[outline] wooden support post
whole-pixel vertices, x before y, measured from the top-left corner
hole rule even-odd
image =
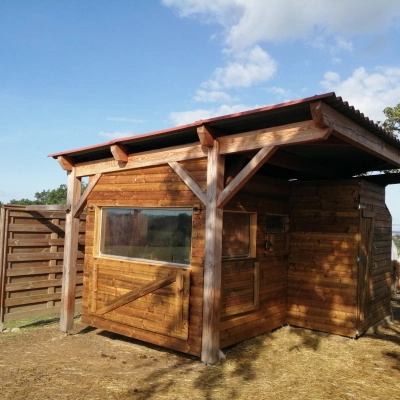
[[[205,244],[204,277],[203,312],[202,348],[201,361],[207,364],[212,364],[219,361],[220,331],[221,297],[221,268],[222,246],[222,231],[223,209],[217,207],[217,198],[223,187],[224,167],[224,157],[219,154],[219,142],[214,140],[214,146],[208,148],[207,187],[206,221]]]
[[[78,246],[79,226],[79,217],[75,218],[73,214],[73,210],[80,198],[81,184],[81,179],[76,177],[75,168],[68,172],[67,203],[69,206],[69,212],[67,212],[65,226],[64,253],[63,270],[61,300],[60,321],[60,330],[67,332],[72,330],[74,322],[76,279],[76,267]]]

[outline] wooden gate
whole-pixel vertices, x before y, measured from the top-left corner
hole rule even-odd
[[[1,211],[0,240],[0,329],[4,322],[29,317],[39,316],[59,313],[61,298],[61,284],[63,264],[64,236],[66,211],[67,205],[34,206],[4,205]],[[79,249],[77,263],[77,283],[76,292],[77,304],[79,304],[82,294],[82,283],[84,248],[85,215],[82,215],[80,220]]]

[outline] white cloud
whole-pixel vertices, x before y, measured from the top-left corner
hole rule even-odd
[[[400,15],[400,3],[396,0],[354,0],[350,1],[340,0],[326,0],[322,1],[308,0],[169,0],[163,0],[164,5],[176,8],[181,17],[196,16],[203,18],[207,21],[217,22],[224,28],[225,42],[228,47],[236,51],[253,46],[263,41],[278,41],[304,39],[316,34],[330,35],[351,36],[361,34],[375,34],[385,31]]]
[[[385,119],[383,112],[384,108],[389,107],[393,107],[400,102],[400,68],[376,68],[373,72],[368,72],[365,68],[361,67],[354,71],[350,77],[343,79],[338,73],[331,71],[325,73],[324,78],[321,82],[322,86],[329,91],[334,91],[346,101],[357,109],[369,118],[375,121],[381,121]]]
[[[109,132],[102,131],[98,133],[100,134],[98,135],[111,139],[125,138],[128,137],[133,136],[132,132],[128,131],[122,132],[121,131]]]
[[[337,56],[340,52],[345,51],[349,52],[353,50],[354,47],[351,41],[345,39],[339,36],[335,38],[331,41],[327,40],[327,38],[323,36],[316,36],[308,43],[313,47],[331,55],[333,61],[338,64],[342,60]]]
[[[162,0],[162,2],[165,6],[175,8],[181,17],[200,16],[204,21],[209,23],[214,22],[218,23],[224,26],[230,26],[238,20],[243,12],[244,7],[240,2],[233,0],[217,0],[213,1],[205,0]]]
[[[169,118],[174,125],[177,126],[189,124],[193,123],[197,121],[236,113],[261,107],[260,105],[250,106],[246,106],[241,104],[233,105],[228,105],[224,104],[216,108],[206,109],[199,109],[181,112],[174,112],[170,113]]]
[[[255,46],[251,49],[234,54],[234,61],[229,62],[227,66],[215,69],[210,80],[207,81],[202,84],[203,87],[213,90],[227,89],[237,87],[248,87],[267,80],[271,78],[276,71],[276,63],[260,46]]]
[[[210,78],[201,84],[201,88],[193,98],[197,101],[219,101],[228,102],[229,90],[249,87],[269,81],[277,74],[277,62],[261,46],[265,43],[281,45],[288,41],[311,45],[323,53],[329,55],[334,64],[342,63],[345,58],[344,53],[352,52],[361,35],[371,43],[363,46],[366,52],[371,53],[384,46],[390,33],[388,28],[395,27],[400,21],[400,2],[396,0],[325,0],[321,1],[307,0],[163,0],[164,5],[176,9],[182,18],[192,17],[206,23],[212,23],[220,26],[222,35],[221,51],[226,57],[226,63],[213,71]],[[335,92],[370,118],[374,120],[382,120],[384,116],[382,110],[388,106],[393,106],[400,102],[400,68],[380,68],[370,72],[363,68],[357,68],[350,77],[343,78],[334,71],[327,72],[321,84],[324,88]],[[178,124],[192,122],[197,119],[226,114],[217,108],[212,109],[200,109],[187,112],[171,114],[171,120]],[[286,101],[291,94],[278,86],[265,89]]]

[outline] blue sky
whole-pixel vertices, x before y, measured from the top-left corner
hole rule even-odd
[[[93,145],[121,137],[150,132],[192,122],[200,119],[273,104],[333,91],[374,121],[383,120],[383,108],[400,103],[400,2],[396,0],[320,0],[146,0],[95,0],[0,0],[0,144],[2,152],[0,160],[0,201],[6,203],[13,199],[34,198],[35,192],[55,188],[66,181],[66,174],[48,154]],[[387,201],[396,228],[400,228],[400,184],[387,188]]]

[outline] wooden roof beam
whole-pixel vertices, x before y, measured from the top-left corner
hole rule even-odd
[[[310,143],[327,139],[330,133],[329,128],[319,128],[315,126],[314,122],[312,120],[302,122],[257,130],[248,132],[224,136],[220,136],[212,143],[219,142],[220,154],[222,155],[240,153],[259,149],[270,146],[277,145],[283,146],[293,144]],[[207,153],[204,147],[211,147],[198,143],[188,144],[153,150],[132,154],[128,158],[128,160],[123,167],[125,170],[158,165],[181,161],[201,158],[205,157]],[[111,158],[82,163],[75,166],[77,176],[86,176],[101,173],[117,171],[121,170],[121,166],[119,162]],[[202,143],[210,144],[210,138]]]
[[[310,104],[311,113],[316,126],[322,129],[329,127],[334,135],[356,147],[385,161],[400,169],[400,150],[395,148],[382,139],[334,109],[327,104],[321,101],[317,101]]]
[[[264,147],[273,146],[277,145],[282,146],[294,144],[308,143],[318,141],[325,140],[329,137],[330,133],[329,127],[316,127],[313,120],[283,125],[230,135],[217,137],[220,144],[220,154],[227,154],[244,152],[254,150],[258,150]]]
[[[128,161],[123,167],[124,170],[140,168],[165,164],[172,161],[181,161],[201,158],[206,157],[207,153],[204,148],[199,142],[195,143],[169,147],[162,149],[151,150],[133,154],[130,155]],[[108,158],[79,164],[75,166],[77,176],[84,176],[93,175],[97,173],[101,173],[112,172],[121,170],[121,163],[112,158]]]
[[[202,125],[197,128],[197,132],[200,142],[202,146],[211,147],[215,146],[214,145],[214,140],[216,140],[217,135],[215,131],[211,128],[205,125]]]
[[[65,156],[58,156],[57,159],[62,169],[68,171],[72,171],[73,167],[74,167],[74,163],[71,157]]]
[[[116,161],[121,162],[127,163],[128,161],[128,154],[129,154],[127,149],[126,146],[121,145],[117,144],[113,144],[115,145],[111,145],[110,149],[113,156]]]

